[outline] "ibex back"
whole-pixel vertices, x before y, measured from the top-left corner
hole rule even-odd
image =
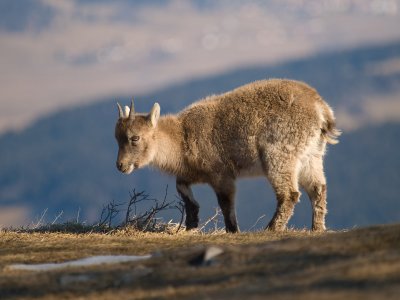
[[[266,229],[277,231],[284,230],[296,204],[300,196],[299,185],[306,191],[311,201],[313,210],[312,229],[319,231],[325,230],[326,201],[326,181],[323,169],[323,158],[327,143],[336,144],[339,131],[335,129],[335,121],[332,110],[316,91],[304,83],[295,81],[274,79],[251,83],[224,94],[211,96],[195,103],[176,115],[168,115],[160,117],[160,107],[156,102],[149,114],[135,113],[133,104],[123,110],[118,103],[119,117],[116,125],[115,134],[119,147],[117,167],[121,172],[128,174],[134,170],[147,165],[152,165],[176,177],[176,188],[185,203],[187,229],[192,229],[198,226],[199,205],[192,193],[191,184],[207,183],[214,189],[224,217],[227,232],[238,232],[238,227],[235,209],[235,180],[240,177],[265,176],[270,182],[276,194],[277,202],[277,209]]]

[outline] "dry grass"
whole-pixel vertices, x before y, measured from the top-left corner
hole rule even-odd
[[[84,257],[92,255],[109,254],[130,254],[139,255],[152,253],[160,250],[179,249],[196,245],[249,245],[256,244],[293,237],[304,237],[317,236],[320,234],[313,234],[308,231],[296,231],[292,230],[282,233],[271,233],[261,232],[234,234],[227,234],[222,230],[214,231],[211,233],[205,233],[193,231],[188,232],[182,231],[176,234],[143,232],[126,229],[121,230],[115,230],[111,233],[106,234],[102,233],[74,233],[52,232],[34,232],[0,231],[0,268],[10,263],[23,263],[28,262],[32,263],[47,262],[49,261],[56,262]]]
[[[230,234],[219,232],[208,234],[193,232],[181,232],[177,234],[147,233],[125,230],[115,231],[111,234],[91,233],[29,233],[5,231],[0,233],[0,298],[37,298],[42,299],[63,298],[108,299],[112,298],[125,299],[179,298],[196,299],[202,298],[217,299],[269,298],[274,299],[397,299],[400,292],[400,225],[392,225],[353,230],[346,232],[330,232],[322,234],[291,230],[280,234],[265,232]],[[23,271],[10,271],[7,266],[14,263],[29,263],[58,262],[95,255],[116,254],[140,255],[157,252],[150,260],[129,263],[34,273]],[[202,254],[207,245],[218,245],[224,252],[209,265],[193,265],[193,259]]]

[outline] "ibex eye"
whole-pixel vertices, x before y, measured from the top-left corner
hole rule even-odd
[[[140,140],[140,137],[138,136],[134,136],[129,139],[133,142],[136,142]]]

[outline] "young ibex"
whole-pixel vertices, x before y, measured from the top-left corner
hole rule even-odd
[[[214,189],[224,217],[227,232],[238,232],[234,200],[236,177],[265,176],[270,182],[276,194],[278,204],[276,212],[266,228],[275,231],[283,231],[300,196],[299,185],[306,191],[311,201],[313,210],[312,230],[320,231],[325,230],[326,198],[326,181],[323,169],[323,159],[326,143],[335,144],[340,133],[335,127],[335,120],[332,110],[316,91],[304,83],[295,81],[274,79],[254,82],[224,94],[211,96],[193,104],[178,114],[160,117],[160,106],[156,102],[149,114],[135,113],[133,103],[123,110],[118,103],[119,117],[114,134],[120,147],[116,164],[121,173],[129,174],[134,170],[147,165],[152,165],[176,177],[176,187],[185,204],[187,230],[198,227],[199,204],[194,198],[190,185],[198,183],[207,183]]]

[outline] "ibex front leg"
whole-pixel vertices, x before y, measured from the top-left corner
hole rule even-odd
[[[217,186],[213,187],[215,192],[217,196],[218,202],[223,214],[226,228],[226,232],[230,233],[234,233],[239,232],[239,229],[237,221],[235,206],[235,187],[233,181],[226,180]]]
[[[186,226],[186,230],[197,228],[199,223],[199,204],[194,198],[192,191],[190,187],[190,184],[183,180],[179,179],[177,179],[176,183],[176,187],[178,192],[185,204],[186,220],[185,224]]]

